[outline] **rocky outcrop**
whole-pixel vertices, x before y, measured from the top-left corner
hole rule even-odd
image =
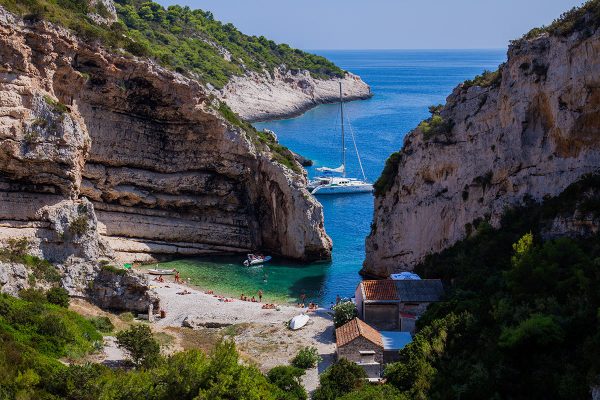
[[[263,73],[249,72],[243,76],[234,76],[221,91],[214,91],[216,96],[226,102],[232,110],[248,121],[254,122],[295,117],[320,104],[335,102],[339,101],[339,83],[342,83],[344,99],[346,101],[371,98],[372,94],[369,86],[357,76],[347,72],[344,78],[320,79],[312,77],[308,71],[289,71],[284,66],[270,73]]]
[[[558,194],[584,174],[598,171],[600,164],[600,33],[585,31],[564,37],[545,34],[534,39],[512,42],[508,52],[508,62],[500,68],[501,78],[485,87],[461,85],[454,90],[441,112],[444,123],[441,129],[424,134],[422,126],[409,134],[400,153],[395,156],[396,163],[390,163],[387,189],[376,197],[372,230],[366,242],[367,253],[363,272],[383,277],[392,272],[410,269],[427,255],[441,250],[468,236],[478,221],[486,220],[497,227],[504,209],[522,203],[524,199],[538,201]],[[568,221],[556,221],[556,230],[567,230]]]
[[[149,305],[152,305],[154,311],[158,312],[160,303],[158,295],[150,289],[147,278],[132,272],[124,270],[119,270],[101,269],[94,279],[88,286],[87,294],[90,300],[103,309],[107,309],[115,311],[129,311],[141,313],[147,313]]]
[[[307,261],[330,258],[331,242],[324,231],[321,205],[306,192],[306,178],[276,162],[268,147],[248,132],[229,123],[215,110],[220,106],[199,82],[162,68],[148,61],[112,54],[95,45],[82,42],[64,30],[44,22],[26,23],[0,8],[0,239],[24,236],[31,238],[40,256],[58,264],[70,259],[92,260],[116,258],[121,261],[147,261],[157,257],[244,252],[258,248],[277,254]]]
[[[8,263],[0,262],[0,293],[5,293],[13,296],[17,296],[20,290],[26,289],[30,287],[28,279],[29,272],[24,265],[17,263]]]

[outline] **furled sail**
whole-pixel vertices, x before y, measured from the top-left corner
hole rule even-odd
[[[337,168],[322,167],[316,168],[316,170],[322,172],[339,173],[343,173],[345,169],[345,167],[343,164]]]

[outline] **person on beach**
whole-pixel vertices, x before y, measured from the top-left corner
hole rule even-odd
[[[262,290],[259,289],[258,293],[259,301],[260,302],[262,302],[262,298],[263,294]]]
[[[175,270],[175,283],[181,283],[180,278],[180,276],[179,271]]]
[[[242,293],[240,297],[240,300],[243,301],[244,299],[244,294]]]
[[[303,304],[305,303],[306,295],[304,292],[302,294],[301,292],[300,299],[301,301],[299,302]]]

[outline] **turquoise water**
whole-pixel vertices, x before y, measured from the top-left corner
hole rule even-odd
[[[371,182],[377,179],[389,154],[401,148],[404,136],[423,119],[428,116],[428,106],[445,102],[445,98],[457,84],[480,73],[485,69],[494,69],[505,60],[505,50],[445,50],[441,51],[316,51],[344,68],[359,75],[370,85],[375,95],[371,100],[346,103],[347,118],[354,130],[366,175]],[[324,206],[325,226],[334,243],[332,263],[303,266],[275,261],[264,267],[245,268],[240,266],[240,257],[230,258],[181,260],[166,264],[176,267],[196,285],[236,296],[243,292],[252,296],[260,287],[267,297],[279,301],[295,301],[303,291],[310,298],[325,306],[336,300],[336,295],[351,296],[360,279],[358,272],[364,259],[364,241],[369,232],[373,209],[373,197],[368,194],[318,198]],[[309,175],[313,177],[315,167],[324,165],[337,167],[340,163],[339,105],[322,105],[295,119],[255,124],[258,129],[269,128],[277,133],[280,143],[315,161],[315,166],[308,169]],[[348,176],[361,176],[351,142],[348,147]]]

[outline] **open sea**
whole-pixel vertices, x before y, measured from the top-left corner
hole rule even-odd
[[[445,102],[445,98],[457,84],[480,73],[485,69],[494,69],[506,59],[506,50],[399,50],[395,51],[312,51],[328,58],[341,67],[361,76],[371,87],[375,97],[369,100],[345,103],[346,118],[355,135],[367,179],[372,183],[377,179],[388,156],[401,148],[404,136],[423,119],[428,117],[428,106]],[[262,288],[266,301],[296,302],[301,293],[322,306],[329,306],[337,296],[351,297],[360,279],[358,273],[364,259],[364,241],[370,230],[373,210],[373,198],[371,194],[318,197],[324,208],[326,230],[333,240],[333,260],[327,264],[300,265],[276,259],[264,266],[246,268],[241,265],[243,257],[185,259],[161,264],[160,268],[177,268],[184,279],[197,286],[230,296],[253,295]],[[257,129],[267,128],[275,131],[281,143],[296,152],[313,160],[316,165],[307,169],[310,177],[314,176],[316,166],[338,167],[341,162],[339,105],[322,105],[297,118],[256,124]],[[347,146],[347,169],[349,177],[361,177],[352,142],[348,137]]]

